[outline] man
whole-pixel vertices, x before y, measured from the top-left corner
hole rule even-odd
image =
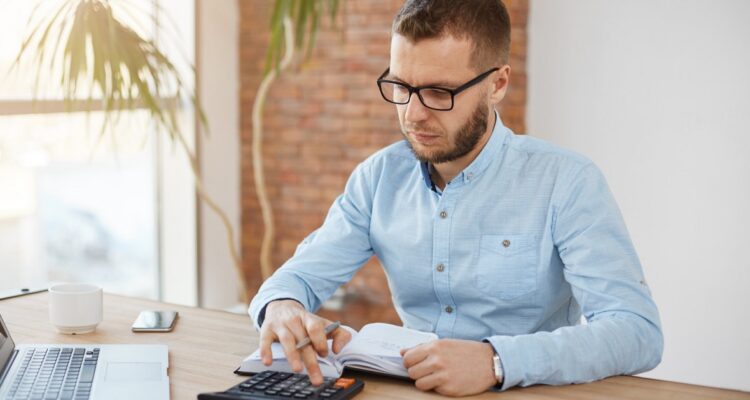
[[[323,225],[300,244],[294,256],[263,284],[248,310],[261,334],[260,346],[265,365],[271,365],[270,344],[279,340],[296,372],[305,367],[314,384],[322,381],[315,354],[326,356],[325,320],[312,313],[375,253],[387,273],[395,307],[406,327],[435,333],[442,339],[402,351],[404,364],[417,388],[449,395],[468,395],[492,388],[585,382],[619,374],[634,374],[654,368],[661,360],[663,341],[658,314],[619,210],[600,171],[586,158],[533,138],[513,135],[493,112],[507,91],[510,73],[508,62],[510,27],[507,12],[499,0],[407,0],[393,22],[390,66],[377,82],[385,100],[394,103],[405,140],[373,154],[353,171],[342,195],[334,202]],[[351,336],[340,328],[333,333],[333,352],[339,352]],[[296,352],[294,343],[309,335],[313,344]],[[588,324],[579,323],[583,314]]]

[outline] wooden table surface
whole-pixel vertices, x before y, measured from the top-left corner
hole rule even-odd
[[[141,299],[104,294],[104,318],[95,333],[71,336],[56,333],[48,321],[47,293],[39,293],[0,301],[0,312],[16,343],[38,343],[165,344],[169,346],[169,371],[172,400],[195,399],[198,393],[223,390],[245,379],[232,374],[242,359],[258,347],[258,336],[253,328],[249,317],[225,312],[180,306]],[[750,399],[750,393],[741,392],[634,377],[620,376],[584,385],[552,386],[537,386],[526,388],[515,388],[502,393],[486,393],[470,398],[485,399],[642,399]],[[365,389],[356,399],[413,399],[444,398],[437,394],[420,392],[408,382],[360,374],[352,374],[365,381]],[[175,329],[168,333],[132,333],[130,326],[141,310],[173,309],[180,313]]]

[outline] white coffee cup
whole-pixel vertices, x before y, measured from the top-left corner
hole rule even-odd
[[[56,328],[59,333],[68,334],[81,334],[93,332],[102,320],[103,297],[101,287],[91,284],[69,283],[52,285],[49,289],[49,313],[50,323]]]

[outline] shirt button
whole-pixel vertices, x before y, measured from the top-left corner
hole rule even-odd
[[[441,211],[440,213],[440,217],[443,219],[447,218],[448,214],[446,211]]]
[[[502,245],[507,248],[508,247],[510,246],[510,241],[506,239],[507,240],[503,240]]]
[[[453,312],[453,308],[450,306],[446,306],[445,308],[445,312],[450,314],[451,313]]]
[[[445,268],[444,264],[441,263],[436,266],[436,270],[439,272],[442,272],[446,269]]]

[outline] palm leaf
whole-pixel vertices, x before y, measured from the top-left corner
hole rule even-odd
[[[180,135],[176,108],[163,101],[164,97],[188,97],[199,116],[198,121],[208,131],[206,118],[195,94],[181,78],[175,66],[161,51],[153,41],[144,38],[117,19],[108,0],[65,0],[49,18],[30,18],[37,21],[24,40],[13,67],[17,69],[24,57],[30,57],[36,70],[34,98],[38,97],[38,88],[43,77],[50,77],[50,71],[57,65],[61,66],[58,78],[68,112],[73,101],[83,99],[86,105],[85,110],[89,111],[93,102],[101,102],[104,113],[104,122],[100,131],[101,136],[108,131],[107,126],[113,118],[118,119],[122,111],[132,109],[139,105],[143,106],[172,139]]]
[[[273,11],[271,15],[269,46],[266,52],[266,59],[263,73],[265,77],[272,70],[278,70],[284,51],[284,42],[285,28],[283,23],[284,17],[290,17],[293,23],[295,51],[303,54],[304,60],[310,57],[315,46],[321,18],[327,9],[330,21],[334,21],[339,9],[340,0],[275,0]]]
[[[285,29],[283,23],[284,18],[288,15],[291,5],[294,0],[276,0],[274,10],[272,14],[270,28],[271,26],[271,33],[268,51],[267,49],[266,60],[264,70],[264,76],[273,69],[278,70],[281,59],[281,55],[283,52],[283,40]]]
[[[204,189],[197,158],[179,130],[178,113],[179,100],[186,96],[192,104],[205,134],[209,132],[205,114],[194,91],[183,81],[174,64],[165,56],[154,42],[143,38],[135,31],[115,17],[109,0],[65,0],[49,18],[38,17],[36,13],[43,1],[39,0],[28,25],[33,27],[26,36],[11,71],[20,66],[22,59],[30,58],[36,74],[33,100],[37,98],[39,83],[42,77],[58,81],[68,110],[74,100],[84,99],[89,112],[91,103],[100,102],[104,111],[104,118],[96,144],[102,141],[112,120],[117,120],[122,111],[143,106],[160,128],[167,133],[175,145],[179,145],[186,152],[194,179],[197,194],[220,218],[226,230],[228,245],[240,282],[244,282],[239,254],[234,243],[234,232],[229,218]],[[279,15],[286,15],[293,0],[282,0]],[[241,295],[242,301],[247,301],[244,289]],[[157,2],[153,4],[159,13],[161,8]],[[144,14],[150,19],[150,9]],[[44,0],[46,4],[51,4],[51,0]],[[131,5],[136,12],[139,7]],[[115,134],[109,137],[115,141]],[[160,13],[168,18],[168,13]]]

